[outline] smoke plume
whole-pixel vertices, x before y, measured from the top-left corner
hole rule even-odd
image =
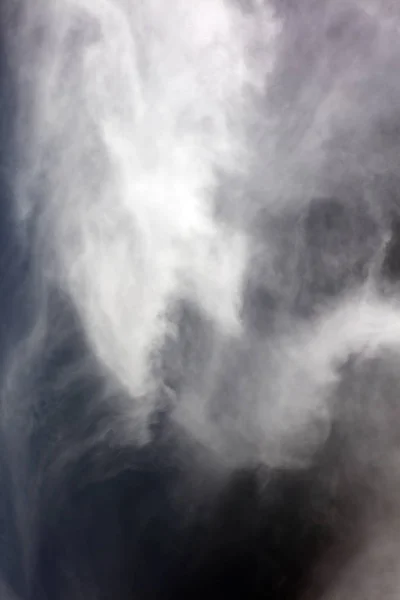
[[[3,78],[13,101],[4,107],[4,216],[4,243],[11,257],[2,261],[4,299],[2,336],[1,465],[4,560],[4,598],[37,600],[53,597],[83,599],[159,597],[144,567],[133,588],[119,559],[97,555],[96,537],[103,528],[116,547],[122,547],[119,519],[104,525],[102,515],[114,515],[115,502],[94,505],[93,530],[85,491],[99,488],[105,499],[117,494],[121,514],[135,515],[129,556],[135,572],[154,558],[141,558],[152,520],[161,540],[159,579],[170,590],[164,598],[197,597],[212,593],[195,575],[204,563],[214,590],[220,573],[207,557],[237,544],[252,546],[269,560],[260,579],[243,588],[241,597],[265,597],[261,577],[271,577],[273,597],[358,598],[397,597],[398,591],[399,450],[397,393],[400,350],[400,305],[398,296],[399,170],[400,10],[386,0],[249,0],[57,0],[19,1],[2,9],[5,65]],[[311,558],[298,573],[291,557],[281,561],[273,536],[257,535],[282,518],[281,544]],[[45,565],[55,554],[57,575],[46,582]],[[239,515],[237,539],[228,537],[235,527],[224,512]],[[318,536],[305,522],[320,523],[324,533]],[[175,512],[186,515],[170,535]],[[94,545],[76,557],[79,540],[89,544]],[[70,522],[77,546],[66,544]],[[200,543],[183,542],[187,528]],[[225,541],[214,546],[202,531]],[[256,483],[239,476],[251,471]],[[233,561],[228,579],[238,570]],[[132,499],[130,511],[122,498]]]

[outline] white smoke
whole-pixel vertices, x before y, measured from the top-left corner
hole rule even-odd
[[[126,421],[133,423],[132,440],[143,435],[162,388],[162,352],[180,344],[179,305],[189,303],[200,313],[205,334],[193,329],[190,344],[206,355],[197,365],[180,356],[185,385],[175,393],[173,419],[231,464],[259,460],[272,464],[307,464],[329,433],[338,367],[352,354],[397,344],[398,308],[385,301],[350,289],[303,322],[293,313],[293,300],[302,279],[301,264],[279,265],[279,257],[286,252],[279,235],[289,209],[304,211],[312,192],[321,192],[331,181],[324,164],[342,165],[337,152],[348,152],[350,179],[358,169],[351,154],[363,136],[358,130],[349,147],[334,147],[348,121],[358,124],[351,101],[365,85],[374,85],[360,61],[359,40],[342,50],[345,65],[329,65],[330,50],[327,46],[315,60],[312,81],[300,82],[298,97],[290,100],[282,23],[267,3],[254,3],[245,11],[238,5],[220,0],[153,2],[66,0],[55,3],[43,1],[26,9],[18,51],[20,67],[20,169],[17,192],[20,219],[33,234],[39,287],[45,291],[39,302],[32,352],[46,326],[46,290],[56,286],[72,300],[91,348],[111,382],[130,397]],[[267,287],[284,308],[267,340],[257,341],[243,320],[243,296],[249,280]],[[315,20],[329,16],[320,34],[347,15],[353,16],[343,38],[374,30],[380,49],[377,61],[386,66],[388,55],[375,15],[353,11],[347,2],[338,9],[329,3],[322,9],[309,7]],[[229,191],[229,176],[264,189],[261,200]],[[260,251],[254,232],[254,222],[261,218],[268,223]],[[361,250],[366,262],[380,250],[378,246]],[[220,381],[229,378],[235,390],[226,391]],[[365,114],[377,112],[374,102],[363,108]],[[258,172],[257,151],[262,158],[263,175]],[[346,262],[347,247],[342,247],[340,261]],[[304,252],[293,242],[291,254]],[[223,199],[219,190],[223,183],[228,190]],[[347,64],[349,46],[355,58]],[[299,13],[298,29],[306,27]]]
[[[26,482],[29,463],[24,443],[26,412],[18,422],[18,436],[9,424],[18,412],[9,408],[22,398],[28,378],[34,382],[35,354],[41,354],[49,329],[59,338],[67,334],[49,312],[49,298],[54,289],[74,307],[89,350],[113,391],[109,428],[126,443],[148,440],[147,429],[165,387],[169,393],[168,417],[229,467],[260,462],[276,467],[307,467],[327,440],[337,417],[350,421],[355,394],[341,390],[342,367],[355,357],[364,365],[389,349],[397,365],[400,348],[400,305],[379,283],[382,249],[394,193],[385,182],[398,172],[398,146],[392,142],[388,127],[396,116],[400,87],[392,72],[400,56],[398,15],[390,3],[327,0],[319,3],[303,0],[296,11],[289,3],[245,2],[216,0],[39,0],[23,6],[13,51],[17,68],[18,172],[15,183],[18,223],[34,256],[35,303],[32,308],[34,326],[23,348],[17,347],[3,392],[2,416],[16,488],[21,490],[16,504],[21,538],[25,543],[27,581],[34,564],[34,533],[39,506],[26,510],[34,494]],[[313,198],[337,196],[346,197],[339,234],[328,224],[316,242],[311,241],[315,225],[304,225]],[[364,564],[380,565],[368,542],[365,556],[345,573],[337,597],[347,597]],[[393,435],[384,447],[373,438],[370,445],[382,449],[382,468],[390,479],[398,454],[398,440]],[[366,416],[373,424],[378,415],[390,413],[388,397],[371,394],[375,407]],[[385,528],[382,545],[397,565],[397,545]],[[261,292],[273,308],[256,310],[250,292]],[[54,458],[52,474],[80,453]],[[361,213],[373,233],[355,229]],[[360,596],[380,598],[381,589]],[[397,578],[388,577],[392,588],[398,590]],[[348,224],[348,239],[339,237]],[[368,462],[370,447],[360,461]]]
[[[127,2],[68,0],[56,3],[45,2],[27,9],[25,35],[21,50],[22,64],[30,62],[22,53],[32,53],[31,73],[22,73],[20,85],[29,101],[21,101],[25,117],[22,135],[25,164],[19,186],[20,216],[25,222],[33,219],[37,224],[36,240],[41,272],[48,282],[63,289],[70,296],[78,312],[91,347],[105,369],[132,397],[132,411],[142,424],[153,409],[149,397],[159,382],[154,380],[154,363],[166,337],[175,335],[173,316],[177,302],[186,299],[195,304],[228,337],[240,333],[240,309],[246,257],[246,236],[232,224],[218,222],[215,217],[220,172],[245,172],[249,158],[246,146],[246,122],[254,93],[262,88],[264,76],[273,63],[272,42],[278,28],[268,7],[257,8],[257,21],[222,0],[204,0],[200,2]],[[255,61],[248,49],[257,34],[264,47],[263,62]]]

